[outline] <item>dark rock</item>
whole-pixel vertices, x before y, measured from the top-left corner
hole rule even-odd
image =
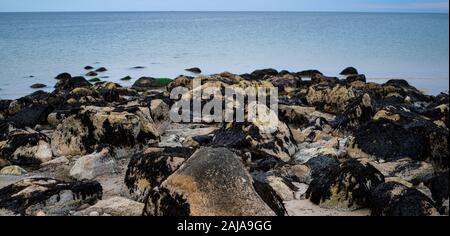
[[[58,75],[55,77],[55,79],[60,80],[68,80],[73,77],[68,73],[62,73]]]
[[[198,74],[202,73],[201,69],[200,69],[196,67],[192,68],[186,69],[186,71],[196,74]]]
[[[366,77],[365,75],[352,75],[350,76],[349,76],[345,79],[347,83],[352,83],[356,81],[360,81],[365,83],[367,82]]]
[[[110,82],[100,82],[93,86],[94,90],[98,92],[101,97],[107,102],[121,102],[122,100],[120,96],[122,87],[118,84]]]
[[[369,164],[353,159],[352,159],[341,164],[338,168],[327,171],[329,173],[319,174],[315,179],[314,177],[307,191],[306,195],[313,203],[325,208],[340,209],[360,209],[368,206],[371,193],[378,185],[384,182],[384,176],[379,171]]]
[[[59,90],[64,90],[68,91],[72,90],[76,88],[87,88],[91,87],[91,85],[85,78],[80,76],[81,77],[72,77],[68,79],[60,79],[60,80],[55,86],[56,89]]]
[[[135,154],[130,160],[125,177],[125,183],[134,199],[140,201],[144,201],[147,191],[157,187],[180,167],[194,152],[191,148],[150,148],[144,152]]]
[[[91,66],[87,66],[83,68],[86,70],[91,70],[95,68]]]
[[[104,67],[99,67],[101,68],[96,69],[96,72],[101,72],[99,73],[104,72],[105,72],[108,70]]]
[[[252,72],[250,76],[251,80],[262,80],[267,76],[274,76],[278,75],[278,71],[274,69],[265,69],[261,70],[256,70],[253,72]]]
[[[357,69],[353,67],[347,67],[347,68],[343,70],[340,74],[341,75],[355,75],[359,74]]]
[[[355,141],[351,148],[358,148],[367,154],[378,159],[388,160],[389,161],[401,159],[407,157],[419,161],[428,161],[432,163],[437,172],[443,172],[449,169],[449,159],[448,144],[449,134],[448,130],[437,125],[433,122],[415,113],[409,111],[401,107],[396,107],[390,106],[376,113],[373,120],[359,127],[355,133]]]
[[[8,186],[0,190],[0,209],[6,209],[17,214],[26,215],[35,215],[39,211],[43,211],[48,215],[68,215],[70,210],[74,210],[78,207],[86,203],[93,204],[102,198],[102,187],[97,181],[83,181],[71,183],[67,183],[48,178],[32,178],[22,180],[17,183]]]
[[[309,167],[311,174],[310,180],[314,180],[315,179],[320,180],[326,178],[332,174],[334,172],[339,171],[339,167],[340,165],[339,161],[335,158],[331,156],[317,156],[319,157],[314,157],[305,164]]]
[[[132,69],[144,69],[147,67],[143,66],[136,66],[134,67],[130,68]]]
[[[254,180],[253,186],[255,190],[265,203],[274,211],[277,216],[283,216],[287,215],[287,211],[284,206],[283,200],[281,198],[273,189],[270,185],[263,181],[259,181],[255,179]]]
[[[372,103],[372,98],[367,94],[363,94],[365,95],[355,98],[351,99],[346,107],[346,110],[342,113],[338,114],[335,121],[333,122],[333,126],[339,128],[351,129],[355,129],[360,126],[360,125],[370,121],[375,114],[375,109]]]
[[[89,72],[85,75],[91,77],[98,76],[98,73],[97,73],[93,71]]]
[[[427,187],[431,190],[433,199],[435,202],[441,214],[446,215],[450,214],[449,213],[449,208],[448,204],[449,198],[449,180],[450,178],[448,170],[447,172],[442,173],[438,174],[426,183]],[[447,201],[447,205],[443,204]]]
[[[258,156],[272,156],[280,159],[286,162],[290,160],[297,150],[296,143],[288,126],[282,122],[279,121],[275,131],[271,133],[263,133],[265,132],[263,127],[252,123],[232,123],[226,124],[219,130],[215,134],[213,141],[210,145],[222,147],[236,148],[245,151],[249,151]]]
[[[383,184],[382,184],[375,188],[372,194],[370,207],[372,216],[425,216],[438,215],[438,213],[434,206],[434,202],[425,195],[416,189],[409,188],[397,182],[388,182]]]
[[[43,124],[47,123],[47,117],[51,112],[52,110],[50,106],[46,105],[36,104],[38,105],[31,105],[30,107],[26,107],[24,108],[14,115],[8,118],[8,120],[13,122],[20,127],[28,127],[32,128],[38,124]]]
[[[302,77],[313,77],[317,75],[323,75],[320,71],[316,70],[305,70],[303,71],[297,72],[296,75]]]
[[[375,120],[361,126],[355,133],[355,143],[359,149],[368,154],[377,158],[389,161],[393,161],[407,157],[411,158],[418,161],[423,161],[427,159],[428,145],[427,139],[415,131],[406,129],[399,125],[386,120]]]
[[[145,89],[158,88],[159,86],[155,78],[149,77],[141,77],[133,84],[132,88],[135,89]]]
[[[132,80],[132,77],[128,76],[122,78],[119,80],[123,81],[127,81]]]
[[[183,166],[163,182],[161,186],[150,191],[146,203],[144,211],[144,215],[157,216],[263,216],[276,215],[266,204],[257,193],[252,185],[253,181],[250,175],[246,170],[239,157],[225,148],[202,148],[195,153],[187,160]]]
[[[35,89],[36,89],[48,87],[46,86],[48,85],[42,84],[36,83],[38,84],[34,84],[29,87]]]
[[[98,82],[102,81],[98,78],[93,78],[89,79],[89,82],[96,83],[94,82]]]

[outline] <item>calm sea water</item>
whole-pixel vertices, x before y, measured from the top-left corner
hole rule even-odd
[[[265,68],[285,69],[295,71],[306,69],[318,69],[329,75],[337,75],[344,67],[354,66],[373,80],[393,78],[405,78],[418,87],[430,93],[437,93],[448,89],[449,67],[449,14],[385,14],[363,13],[230,13],[204,12],[150,13],[0,13],[0,99],[15,98],[34,92],[28,87],[34,83],[43,83],[51,86],[46,90],[51,91],[55,81],[54,76],[62,72],[68,72],[74,75],[85,75],[84,65],[105,66],[110,70],[102,75],[110,77],[104,80],[117,82],[124,76],[174,77],[184,73],[185,68],[198,66],[207,74],[228,71],[236,73],[250,72],[256,69]],[[146,66],[141,70],[131,70],[136,66]]]

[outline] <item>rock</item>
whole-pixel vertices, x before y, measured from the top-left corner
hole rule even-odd
[[[101,215],[97,212],[95,211],[94,211],[93,211],[89,213],[89,216],[92,217],[97,217]]]
[[[60,80],[68,80],[72,78],[72,76],[68,73],[62,73],[58,75],[55,77],[55,79]]]
[[[25,165],[34,165],[43,163],[48,161],[52,159],[52,153],[50,147],[50,140],[43,134],[32,131],[23,130],[19,129],[15,129],[11,127],[12,131],[8,134],[6,139],[4,142],[0,142],[0,159],[3,158],[12,164],[24,166]]]
[[[144,208],[144,203],[137,202],[121,197],[113,197],[108,199],[99,201],[94,205],[82,211],[81,210],[81,215],[87,215],[92,216],[91,214],[95,212],[99,215],[105,215],[105,214],[113,216],[141,216]]]
[[[102,81],[98,78],[92,78],[88,80],[90,81],[88,82],[92,82],[90,83],[95,82],[93,83],[98,82]]]
[[[132,77],[128,76],[122,78],[119,80],[123,81],[127,81],[132,80]]]
[[[88,179],[94,179],[97,177],[105,175],[114,173],[117,168],[117,166],[114,160],[110,155],[108,149],[103,149],[101,152],[81,157],[76,161],[74,165],[70,171],[70,176],[74,178],[79,180]]]
[[[271,117],[269,123],[262,123],[256,121],[252,123],[229,123],[224,125],[221,129],[216,132],[211,145],[216,146],[223,147],[238,148],[244,151],[250,151],[256,155],[271,156],[278,158],[283,161],[288,162],[297,151],[296,144],[297,144],[292,135],[288,126],[281,121],[275,122],[278,118],[275,116]]]
[[[327,82],[315,84],[309,87],[306,95],[306,99],[309,106],[314,106],[318,110],[329,113],[333,114],[337,114],[345,111],[352,98],[354,98],[357,96],[353,90],[339,84],[335,84],[335,82]]]
[[[261,70],[256,70],[250,74],[252,80],[262,80],[267,76],[274,76],[278,75],[278,71],[273,69],[265,69]]]
[[[62,182],[54,179],[46,178],[32,178],[28,179],[25,179],[1,189],[0,190],[0,209],[5,209],[21,215],[35,215],[39,212],[45,212],[46,215],[67,215],[71,209],[72,210],[86,203],[94,203],[102,197],[102,188],[99,183],[91,181],[85,181],[69,183]]]
[[[324,208],[351,210],[355,210],[369,206],[371,193],[379,184],[384,183],[384,176],[370,164],[353,159],[352,159],[343,163],[336,169],[332,170],[313,179],[306,195],[314,204],[319,205]]]
[[[94,152],[99,146],[109,145],[114,148],[130,148],[140,144],[146,144],[156,141],[160,135],[151,116],[149,108],[145,107],[130,107],[126,108],[98,107],[89,106],[87,107],[82,107],[80,111],[76,114],[68,117],[59,124],[53,134],[51,144],[53,152],[56,156],[77,155],[82,155]]]
[[[288,186],[283,178],[275,176],[269,176],[266,178],[268,183],[271,187],[280,197],[283,201],[289,201],[294,200],[294,193],[295,191]]]
[[[351,75],[349,76],[345,79],[347,83],[352,83],[358,81],[365,83],[367,82],[366,77],[365,75]]]
[[[144,69],[147,67],[143,66],[136,66],[134,67],[130,68],[132,69]]]
[[[421,116],[414,113],[399,109],[395,109],[391,107],[381,115],[381,111],[376,114],[373,120],[359,127],[355,133],[355,139],[348,143],[352,153],[357,153],[356,157],[368,157],[390,161],[397,160],[408,157],[417,161],[430,161],[438,172],[448,170],[449,163],[448,152],[448,139],[449,135],[448,130],[441,128],[429,120]]]
[[[369,94],[367,93],[359,97],[351,99],[344,112],[340,113],[333,122],[334,127],[349,129],[355,129],[361,125],[371,120],[375,113],[375,109],[372,104],[372,100]]]
[[[66,79],[60,79],[56,85],[55,86],[56,89],[62,91],[70,91],[76,88],[87,88],[91,87],[91,85],[84,77],[78,76],[80,77],[73,77]]]
[[[200,69],[196,67],[192,68],[186,69],[186,71],[196,74],[198,74],[202,73],[201,69]]]
[[[180,167],[194,152],[191,148],[150,148],[143,153],[139,153],[134,155],[129,162],[125,177],[125,183],[133,199],[140,201],[144,201],[146,192],[149,190],[159,186],[166,179]]]
[[[372,216],[424,216],[439,215],[431,199],[416,189],[409,188],[397,182],[387,182],[376,187],[372,192],[370,208]]]
[[[174,89],[178,87],[189,88],[187,89],[192,90],[193,88],[192,82],[193,78],[184,76],[180,76],[178,77],[170,83],[169,83],[167,87],[167,91],[170,92]]]
[[[101,72],[99,73],[104,72],[105,72],[108,70],[104,67],[99,67],[101,68],[96,69],[96,72]]]
[[[0,170],[0,174],[3,175],[14,175],[19,176],[27,173],[27,171],[22,168],[18,166],[8,166],[6,167],[5,167]]]
[[[323,75],[320,71],[316,70],[303,70],[305,71],[297,72],[296,74],[297,76],[304,77],[312,77],[318,74],[321,75]]]
[[[98,76],[98,73],[94,72],[95,71],[91,71],[87,73],[86,72],[86,76],[92,77],[97,76]]]
[[[95,68],[91,66],[87,66],[83,68],[86,70],[91,70]]]
[[[428,181],[426,184],[429,188],[431,191],[433,199],[435,202],[441,214],[446,215],[450,214],[449,213],[449,204],[448,206],[449,200],[449,172],[447,171],[448,172],[438,174]]]
[[[239,157],[228,150],[224,148],[202,148],[195,153],[183,166],[163,182],[161,186],[151,191],[146,202],[144,213],[146,215],[157,215],[161,216],[165,215],[190,216],[265,216],[274,215],[274,213],[259,196],[254,189],[252,178],[246,170]]]
[[[30,88],[37,89],[44,88],[48,86],[44,84],[42,84],[36,83],[38,84],[34,84],[30,86]]]
[[[164,102],[163,100],[159,99],[155,99],[150,102],[150,107],[151,115],[157,127],[158,132],[161,134],[165,131],[170,122],[170,116],[169,118],[170,109],[169,105]]]
[[[298,90],[299,85],[301,82],[301,78],[299,77],[294,76],[290,74],[286,74],[288,75],[280,76],[267,76],[266,79],[269,82],[279,89],[279,93],[284,94],[289,94]]]
[[[156,80],[157,79],[155,79],[151,77],[141,77],[133,84],[132,88],[135,89],[145,89],[158,88],[159,86]]]
[[[7,166],[9,166],[12,164],[10,162],[4,159],[1,159],[0,157],[0,169],[1,169]]]
[[[403,180],[417,185],[423,182],[427,182],[433,177],[435,172],[433,167],[430,163],[411,160],[410,158],[406,158],[400,160],[388,162],[379,162],[375,161],[370,163],[381,172],[384,176],[397,177]]]
[[[305,165],[308,168],[304,170],[303,179],[307,181],[303,182],[310,185],[312,180],[320,180],[325,179],[332,175],[334,172],[338,172],[340,168],[340,164],[338,160],[332,156],[328,156],[324,155],[325,156],[321,156],[315,157],[309,160]]]
[[[353,67],[347,67],[347,68],[343,70],[340,74],[341,75],[357,75],[359,74],[357,70],[358,69],[356,69]]]
[[[34,104],[30,106],[23,108],[12,116],[7,119],[8,121],[12,121],[13,123],[19,127],[34,127],[39,124],[45,124],[47,121],[47,117],[50,113],[52,109],[49,105]]]

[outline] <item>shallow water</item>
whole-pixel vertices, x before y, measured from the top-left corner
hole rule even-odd
[[[244,73],[263,68],[285,69],[295,71],[306,69],[318,69],[328,75],[336,75],[347,66],[355,66],[370,79],[406,78],[425,92],[435,94],[448,89],[449,67],[449,14],[389,14],[367,13],[314,13],[182,12],[149,12],[145,13],[0,13],[0,99],[15,98],[34,92],[29,86],[35,83],[44,83],[51,87],[46,90],[51,91],[55,81],[54,76],[62,72],[68,72],[74,75],[83,75],[87,72],[82,68],[87,65],[108,67],[109,71],[100,75],[110,77],[103,80],[120,82],[120,78],[129,75],[136,78],[140,76],[165,77],[172,78],[185,73],[184,68],[198,66],[207,74],[225,71]],[[145,65],[146,69],[134,70],[129,68]],[[126,82],[122,85],[129,85],[133,82]]]

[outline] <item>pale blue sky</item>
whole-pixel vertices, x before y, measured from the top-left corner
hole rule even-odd
[[[448,13],[449,3],[447,0],[0,0],[0,12],[53,11],[347,11],[370,12],[443,12]]]

